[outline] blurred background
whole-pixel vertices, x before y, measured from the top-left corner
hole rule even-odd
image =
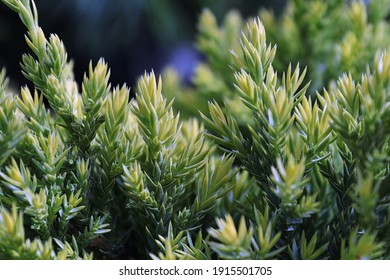
[[[198,18],[203,8],[207,7],[221,20],[226,12],[231,9],[237,9],[244,17],[255,16],[261,7],[273,9],[277,15],[283,10],[286,0],[215,0],[211,1],[201,0],[55,0],[36,0],[39,16],[39,22],[47,37],[51,33],[56,33],[64,41],[69,57],[75,61],[74,72],[79,83],[91,60],[95,63],[103,56],[111,68],[111,81],[113,85],[126,83],[133,86],[136,78],[144,72],[152,69],[159,74],[163,68],[169,65],[176,69],[186,81],[189,77],[194,67],[201,58],[194,45]],[[28,83],[21,73],[19,64],[22,54],[29,51],[24,39],[25,29],[17,15],[1,3],[0,8],[0,68],[6,67],[8,75],[12,80],[15,87]]]

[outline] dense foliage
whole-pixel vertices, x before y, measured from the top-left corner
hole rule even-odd
[[[261,17],[244,22],[237,13],[228,14],[223,25],[219,28],[212,13],[206,10],[200,18],[198,46],[208,59],[207,63],[200,65],[195,74],[193,88],[182,88],[175,72],[169,69],[161,78],[146,72],[138,81],[135,99],[130,99],[130,90],[126,85],[112,87],[109,81],[110,71],[103,59],[91,64],[81,83],[76,82],[62,41],[54,34],[47,37],[40,27],[34,2],[29,0],[1,0],[19,15],[27,30],[26,41],[32,52],[23,56],[21,64],[23,74],[34,85],[22,87],[19,94],[9,93],[4,69],[0,75],[0,259],[120,259],[390,259],[390,191],[389,187],[390,125],[390,52],[379,47],[389,47],[389,24],[384,20],[390,9],[386,1],[359,2],[294,0],[277,24],[270,13],[261,12]],[[338,20],[347,9],[352,28],[340,30]],[[272,40],[283,45],[279,51],[265,38],[269,28]],[[340,32],[346,32],[341,44],[331,47]],[[302,63],[296,66],[286,63],[289,57]],[[318,72],[323,62],[327,71]],[[309,85],[306,73],[316,86]],[[167,99],[162,91],[177,99]],[[326,89],[316,92],[319,84]],[[365,51],[355,51],[358,44]]]

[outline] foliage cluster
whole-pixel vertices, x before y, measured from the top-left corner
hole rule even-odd
[[[390,259],[390,209],[389,168],[390,146],[390,52],[379,47],[389,41],[383,6],[388,2],[382,0],[345,4],[341,1],[292,1],[289,10],[280,20],[281,34],[270,27],[271,38],[292,43],[283,46],[279,57],[275,45],[267,41],[265,26],[274,20],[271,14],[262,12],[265,24],[258,18],[244,22],[237,13],[230,13],[220,28],[211,12],[205,11],[200,19],[198,45],[209,60],[196,71],[193,89],[182,88],[175,73],[168,70],[161,80],[152,71],[139,78],[135,99],[130,99],[130,90],[126,85],[112,87],[109,81],[110,71],[103,59],[91,64],[81,83],[75,81],[63,42],[54,34],[47,37],[38,24],[38,15],[34,2],[29,0],[1,0],[17,13],[27,29],[26,41],[32,52],[23,56],[21,64],[23,73],[34,87],[22,87],[19,94],[9,94],[4,70],[0,75],[0,259],[7,259],[146,259]],[[352,26],[342,43],[333,50],[327,49],[337,34],[328,34],[331,22],[346,9],[350,11]],[[311,67],[325,59],[330,67],[349,72],[336,77],[325,75],[317,79],[318,71],[285,64],[284,59],[295,48],[299,50],[291,60],[300,59]],[[307,92],[314,89],[306,79],[306,72],[315,83],[321,82],[325,89],[315,94]],[[341,53],[336,62],[330,58],[337,49]],[[352,42],[360,45],[366,52],[357,52]],[[289,32],[289,28],[300,30],[301,37]],[[162,91],[177,97],[175,101],[166,98]],[[183,106],[181,115],[176,111],[175,102]],[[200,117],[194,117],[193,108],[200,110]],[[317,24],[310,16],[319,16]],[[321,34],[326,37],[323,45]]]

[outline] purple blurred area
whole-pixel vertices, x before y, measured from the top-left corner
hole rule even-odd
[[[178,45],[173,49],[171,54],[168,56],[168,60],[164,64],[164,66],[168,65],[174,69],[178,72],[181,78],[184,83],[189,83],[196,67],[202,58],[198,51],[192,45],[187,43],[187,44]]]

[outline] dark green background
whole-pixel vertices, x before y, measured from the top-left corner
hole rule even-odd
[[[237,9],[244,17],[256,15],[260,7],[274,8],[277,14],[282,9],[286,0],[265,0],[261,1],[249,0],[215,0],[211,1],[199,0],[104,0],[36,0],[39,14],[39,21],[46,35],[56,32],[64,42],[69,56],[75,61],[76,80],[80,81],[84,72],[87,68],[90,60],[96,61],[101,57],[105,58],[112,70],[111,80],[114,85],[123,82],[133,85],[135,79],[145,71],[153,69],[158,73],[167,65],[178,63],[186,65],[190,68],[201,58],[196,52],[194,46],[197,20],[202,9],[208,6],[220,20],[228,9]],[[24,40],[25,29],[16,14],[7,8],[4,4],[0,4],[0,67],[5,67],[15,86],[27,83],[21,73],[19,64],[23,53],[29,51]]]

